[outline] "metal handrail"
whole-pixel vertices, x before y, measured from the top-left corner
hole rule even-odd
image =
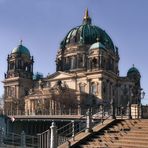
[[[39,134],[37,134],[38,138],[38,148],[49,148],[50,142],[50,129],[47,130]]]
[[[3,145],[8,145],[13,146],[11,145],[16,146],[25,146],[23,145],[28,146],[34,148],[38,147],[37,146],[37,136],[26,135],[23,131],[21,134],[19,134],[10,132],[8,133],[4,133],[2,128],[1,130],[0,128],[0,133],[1,131],[0,136],[1,134],[0,139],[1,137],[0,142],[0,146]]]
[[[57,130],[59,140],[58,138],[58,145],[60,145],[72,138],[74,139],[75,136],[86,129],[86,120],[85,122],[85,126],[80,129],[80,125],[81,123],[80,121],[77,123],[71,122]],[[92,124],[92,128],[93,127],[97,124],[101,122],[104,123],[102,122],[104,119],[104,121],[108,119],[108,117],[109,119],[111,115],[109,113],[108,115],[105,119],[103,118],[104,116],[102,116],[102,117],[103,120],[102,120],[99,122]],[[105,111],[101,110],[98,111],[100,112],[95,113],[95,114],[99,113],[103,111],[102,115],[103,115],[104,115]],[[86,115],[83,115],[83,116],[79,118],[79,120],[86,117]],[[63,129],[63,132],[60,132],[60,130],[61,130]],[[67,129],[65,131],[64,128],[65,128]],[[67,128],[68,127],[70,126],[70,128]],[[71,131],[68,133],[66,132]],[[93,116],[92,114],[91,116]],[[63,136],[64,134],[64,138]]]
[[[81,122],[76,123],[76,121],[75,123],[73,119],[72,122],[69,123],[65,125],[57,130],[58,136],[58,145],[60,145],[72,137],[74,138],[75,134],[79,132],[77,131],[81,132],[79,131],[82,130],[81,131],[85,129],[85,128],[82,129],[77,130],[76,126],[77,127],[79,127],[80,123]],[[78,120],[79,121],[87,116],[85,115],[81,116]]]

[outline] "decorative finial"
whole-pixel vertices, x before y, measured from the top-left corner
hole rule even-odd
[[[21,46],[23,41],[23,40],[21,38],[20,43]]]
[[[88,12],[88,8],[86,8],[85,13],[83,20],[83,24],[91,24],[91,19]]]
[[[88,9],[89,8],[86,8],[84,18],[85,19],[89,18]]]
[[[134,63],[133,66],[134,67],[135,67]]]

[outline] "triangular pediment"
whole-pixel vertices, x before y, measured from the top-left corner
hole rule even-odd
[[[66,72],[57,71],[59,72],[56,72],[49,76],[49,79],[52,80],[57,80],[68,79],[74,77],[74,74],[64,73]]]

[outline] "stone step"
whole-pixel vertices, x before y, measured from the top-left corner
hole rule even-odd
[[[142,125],[148,124],[148,122],[143,122],[145,121],[141,122],[138,122],[138,124],[144,124]]]
[[[125,123],[120,124],[122,123],[118,124],[115,126],[122,127],[133,127],[133,125],[129,125]]]
[[[99,145],[95,146],[87,145],[82,145],[84,146],[80,146],[80,148],[110,148],[105,145]]]
[[[129,133],[125,136],[128,137],[147,137],[147,134],[139,134]]]
[[[121,143],[112,143],[107,146],[110,148],[115,148],[113,147],[124,148],[148,148],[148,146],[146,145],[137,144],[133,143],[135,144]]]
[[[119,131],[128,131],[132,129],[133,128],[127,127],[123,127],[115,126],[115,127],[108,129],[110,130],[114,131],[112,130]]]
[[[123,137],[119,136],[112,135],[110,136],[101,136],[97,138],[90,140],[92,141],[96,142],[94,141],[98,142],[99,140],[99,142],[110,141],[118,140],[122,138]]]
[[[133,127],[140,127],[147,128],[148,127],[148,123],[147,125],[138,124]]]
[[[141,141],[148,141],[148,137],[139,137],[135,136],[134,138],[132,135],[132,138],[129,134],[129,136],[127,136],[119,138],[119,139],[123,138],[124,140],[128,140]]]
[[[142,141],[130,139],[129,140],[122,138],[124,139],[117,140],[113,142],[116,143],[120,143],[133,144],[138,145],[136,144],[141,145],[145,145],[143,146],[148,145],[148,141],[146,140],[147,141]]]
[[[114,138],[103,138],[103,137],[99,139],[96,139],[92,142],[95,144],[109,143],[111,142],[111,143],[117,140],[117,139],[113,137]],[[91,142],[88,143],[91,144]]]
[[[103,143],[93,143],[80,146],[82,148],[148,148],[148,146],[147,145],[137,144],[133,143],[135,144],[131,143],[114,143],[110,142],[106,143],[105,142]]]
[[[93,140],[94,144],[96,141],[96,143],[100,142],[98,143],[103,142],[112,142],[115,141],[113,142],[119,141],[117,142],[122,142],[122,141],[126,143],[127,142],[133,143],[131,142],[142,144],[148,144],[148,137],[143,138],[145,137],[111,137],[107,136],[109,137],[101,137],[97,139],[95,139]],[[89,143],[91,143],[90,141]]]
[[[86,148],[148,148],[148,120],[142,120],[136,119],[138,120],[122,120],[118,121],[113,125],[98,133],[95,133],[95,137],[94,135],[91,139],[84,144],[79,147]]]
[[[112,126],[117,128],[120,129],[130,129],[134,126],[129,126],[125,124],[126,125],[121,124],[123,125],[119,124],[114,126]]]
[[[84,148],[106,148],[110,145],[105,142],[101,142],[103,143],[94,143],[82,145],[79,147]]]
[[[148,131],[148,127],[144,128],[145,127],[133,127],[132,126],[131,131],[135,130],[140,131]]]
[[[124,120],[122,121],[133,123],[139,123],[141,121],[138,119],[132,119],[134,120],[130,119],[126,119],[128,120]]]
[[[128,132],[128,134],[132,134],[133,136],[133,134],[138,135],[143,135],[141,134],[145,135],[148,135],[148,132],[143,130],[138,130],[140,131],[136,130],[132,130]]]
[[[143,122],[138,122],[138,124],[148,124],[148,122],[142,121]]]
[[[138,122],[125,121],[121,121],[121,124],[126,124],[130,126],[132,126],[138,124]]]
[[[148,122],[148,119],[139,119],[140,122]]]

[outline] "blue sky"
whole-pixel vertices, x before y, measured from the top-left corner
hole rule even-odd
[[[4,74],[7,69],[7,55],[11,53],[12,49],[18,45],[20,40],[23,39],[23,44],[29,49],[35,60],[34,68],[34,72],[42,72],[45,76],[49,73],[55,72],[55,59],[57,50],[61,41],[70,29],[76,26],[81,25],[85,9],[88,8],[90,15],[92,19],[92,23],[102,28],[109,34],[113,41],[115,45],[119,47],[120,60],[119,67],[121,76],[125,76],[129,68],[134,64],[138,68],[140,72],[142,77],[141,81],[141,85],[144,90],[147,93],[143,102],[148,103],[148,78],[147,80],[148,72],[147,64],[148,52],[148,8],[148,0],[0,0],[0,49],[1,53],[0,58],[0,80],[2,81],[4,78]],[[4,84],[0,83],[0,95],[4,94],[3,93],[3,85]]]

